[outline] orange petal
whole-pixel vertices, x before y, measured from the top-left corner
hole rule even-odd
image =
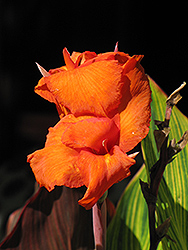
[[[62,136],[65,131],[66,130],[67,130],[69,126],[73,124],[83,120],[83,119],[87,119],[91,118],[91,116],[77,117],[71,114],[69,114],[61,119],[53,128],[49,128],[49,132],[47,136],[47,141],[46,139],[45,147],[60,145],[62,144]]]
[[[121,96],[120,92],[122,84],[122,67],[115,61],[101,61],[90,64],[86,67],[79,67],[75,69],[70,71],[66,71],[55,74],[48,77],[49,81],[47,85],[50,91],[54,96],[57,102],[62,105],[68,108],[71,112],[77,116],[83,114],[94,114],[100,116],[105,116],[111,111],[117,108]]]
[[[65,107],[58,103],[58,102],[54,96],[53,93],[51,93],[48,87],[48,81],[49,81],[48,77],[44,77],[40,79],[37,86],[35,88],[35,93],[36,93],[42,97],[50,102],[55,103],[56,105],[57,110],[60,117],[61,118],[68,113]]]
[[[78,58],[82,53],[73,51],[71,55],[71,58],[74,63],[76,63],[76,62]]]
[[[122,65],[127,62],[130,58],[130,56],[129,55],[124,53],[125,52],[121,52],[117,51],[119,52],[108,52],[100,54],[95,58],[95,61],[108,60],[117,60],[120,65]]]
[[[121,113],[126,107],[128,103],[132,98],[132,95],[130,91],[131,81],[135,79],[129,78],[127,74],[136,67],[137,67],[138,61],[144,56],[132,56],[123,66],[124,70],[123,72],[124,84],[121,90],[121,96],[122,96],[120,104],[118,108],[119,113]]]
[[[51,93],[48,87],[49,77],[42,77],[39,81],[37,86],[35,88],[35,93],[36,93],[42,97],[50,102],[52,102],[56,104],[57,104],[57,102],[53,94],[54,93]]]
[[[35,176],[38,183],[42,186],[45,186],[50,192],[54,187],[56,185],[64,185],[70,187],[70,188],[75,187],[79,187],[85,184],[83,184],[79,170],[76,166],[76,162],[79,154],[76,150],[67,147],[61,143],[62,130],[65,129],[65,125],[62,121],[63,119],[53,128],[49,128],[49,133],[47,137],[47,141],[45,145],[45,148],[40,150],[36,151],[28,156],[28,161],[30,164]]]
[[[71,56],[72,61],[75,63],[76,63],[77,66],[81,65],[85,62],[93,58],[97,57],[97,54],[94,52],[86,51],[82,53],[73,51],[72,55]]]
[[[53,95],[50,91],[47,86],[49,81],[48,76],[64,71],[67,71],[67,67],[65,66],[63,66],[59,68],[54,69],[50,69],[48,73],[43,67],[41,67],[37,62],[36,64],[40,71],[45,77],[43,77],[39,80],[38,84],[35,88],[35,93],[36,93],[42,97],[50,102],[54,102],[57,106],[57,102]],[[86,61],[90,60],[90,59],[95,57],[98,55],[94,52],[90,52],[88,51],[81,53],[77,52],[73,52],[71,56],[70,57],[69,53],[65,47],[63,51],[65,62],[66,60],[67,64],[70,64],[70,67],[75,68],[76,65],[77,67],[79,63],[82,64]]]
[[[69,53],[67,49],[68,48],[64,48],[63,50],[63,54],[65,63],[68,70],[73,70],[76,66],[72,59],[71,58]]]
[[[87,187],[87,190],[83,198],[79,200],[79,204],[83,206],[87,209],[90,209],[99,199],[104,193],[108,189],[115,183],[129,176],[130,174],[129,167],[134,164],[135,164],[135,160],[129,157],[120,150],[118,146],[115,146],[112,151],[111,154],[107,154],[103,156],[93,154],[89,152],[85,151],[81,151],[77,164],[79,168],[80,166],[82,176],[84,183]]]
[[[78,155],[76,151],[70,148],[69,148],[62,144],[61,146],[46,147],[46,148],[36,151],[28,156],[28,162],[29,162],[36,179],[40,186],[43,186],[49,191],[53,190],[56,185],[60,186],[64,185],[71,188],[76,188],[82,186],[83,184],[79,169],[75,165]]]
[[[106,117],[102,118],[90,117],[92,118],[83,117],[83,119],[75,123],[74,123],[67,127],[62,136],[62,143],[63,143],[67,146],[75,148],[90,148],[96,151],[97,153],[104,154],[108,151],[117,143],[118,143],[119,137],[119,124],[115,124],[119,122],[119,114],[118,117],[113,118],[115,119],[110,119]],[[106,141],[106,145],[104,145],[104,141]]]
[[[80,55],[77,59],[76,61],[76,65],[77,67],[83,64],[88,61],[89,61],[89,64],[93,62],[93,60],[89,60],[94,58],[98,56],[97,55],[95,52],[86,51],[81,54]]]
[[[125,93],[126,97],[124,105],[124,109],[120,111],[120,124],[121,128],[120,137],[120,147],[124,152],[128,152],[133,148],[147,135],[149,131],[149,127],[151,112],[150,104],[151,102],[151,92],[148,80],[141,65],[137,62],[135,67],[133,69],[126,73],[126,77],[130,80],[130,85],[127,89],[127,93]],[[120,104],[121,108],[122,109],[122,107]]]

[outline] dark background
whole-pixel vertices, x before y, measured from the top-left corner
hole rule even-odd
[[[145,54],[142,64],[146,71],[161,87],[168,95],[188,78],[187,64],[188,52],[188,16],[188,10],[186,1],[171,2],[149,1],[118,0],[114,1],[77,1],[50,1],[34,0],[30,1],[12,0],[0,1],[0,118],[0,141],[1,145],[0,180],[0,228],[4,223],[5,217],[13,210],[23,204],[33,190],[34,179],[26,160],[26,155],[43,146],[47,129],[58,121],[55,105],[49,103],[34,93],[34,88],[41,76],[35,64],[36,61],[46,69],[59,67],[64,65],[62,51],[65,45],[70,52],[75,51],[82,52],[86,50],[95,51],[96,53],[113,51],[116,42],[119,41],[119,50],[131,54]],[[184,114],[188,116],[187,88],[181,92],[184,97],[178,106]]]

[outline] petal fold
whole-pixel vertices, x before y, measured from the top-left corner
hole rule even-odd
[[[126,73],[126,77],[130,80],[130,85],[127,89],[127,91],[125,94],[126,99],[124,103],[125,107],[124,109],[120,110],[120,124],[121,128],[120,137],[120,147],[124,152],[128,152],[133,148],[148,134],[151,114],[151,110],[150,106],[151,100],[151,92],[148,79],[144,72],[144,70],[138,61],[133,69]]]
[[[119,119],[118,120],[119,115],[113,119],[110,119],[106,117],[102,118],[90,117],[92,118],[82,117],[83,119],[79,121],[68,126],[66,130],[64,132],[61,140],[64,145],[75,148],[89,148],[95,151],[99,154],[105,154],[107,150],[108,151],[116,144],[119,142],[119,124],[115,124],[118,123]],[[104,141],[106,141],[106,145],[104,147]]]
[[[71,188],[76,187],[74,188],[84,185],[78,168],[76,166],[76,162],[78,158],[79,154],[77,151],[62,144],[61,141],[62,132],[65,128],[65,124],[62,122],[63,118],[54,128],[50,128],[47,136],[47,140],[44,148],[40,150],[36,151],[28,156],[27,161],[29,162],[37,181],[41,186],[45,186],[48,191],[54,190],[55,185],[59,186],[63,185],[67,186]]]
[[[118,146],[114,146],[114,147],[110,153],[103,156],[99,156],[95,155],[90,152],[82,151],[80,155],[77,163],[79,168],[81,168],[82,177],[85,184],[87,188],[87,190],[83,198],[79,200],[79,204],[83,206],[87,209],[90,209],[99,199],[104,193],[108,189],[115,183],[129,176],[130,174],[129,167],[135,164],[135,160],[129,157],[121,151]]]

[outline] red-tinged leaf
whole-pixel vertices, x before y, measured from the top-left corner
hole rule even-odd
[[[30,199],[19,214],[19,211],[12,215],[11,219],[14,226],[11,232],[3,241],[0,245],[0,249],[25,250],[52,250],[89,250],[94,249],[94,244],[92,224],[92,215],[91,210],[86,210],[76,202],[84,195],[85,188],[72,189],[65,187],[56,187],[52,192],[48,192],[45,188],[40,188],[38,192]],[[19,216],[17,223],[15,224],[13,220]]]
[[[108,215],[108,222],[110,222],[114,216],[116,212],[116,210],[115,206],[109,198],[107,196],[106,201],[106,203]]]

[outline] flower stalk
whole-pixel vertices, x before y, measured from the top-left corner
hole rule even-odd
[[[179,92],[185,85],[187,83],[183,83],[180,87],[173,92],[167,99],[166,104],[166,108],[165,117],[164,121],[154,121],[158,128],[159,129],[154,131],[155,139],[158,151],[160,151],[160,155],[159,159],[153,166],[150,170],[150,183],[146,183],[140,180],[141,189],[144,197],[146,201],[148,207],[149,217],[150,244],[150,250],[156,250],[160,241],[165,237],[175,242],[174,240],[170,238],[167,234],[170,224],[171,216],[156,229],[156,221],[155,214],[157,198],[159,186],[164,172],[167,164],[173,160],[173,156],[179,152],[184,148],[188,141],[188,134],[187,130],[177,144],[173,138],[168,147],[168,138],[170,131],[169,123],[170,121],[173,106],[177,104],[178,101],[182,98]]]
[[[95,250],[105,250],[106,246],[106,201],[105,199],[101,205],[98,201],[95,205],[94,205],[92,209],[93,209],[93,224],[95,243]]]

